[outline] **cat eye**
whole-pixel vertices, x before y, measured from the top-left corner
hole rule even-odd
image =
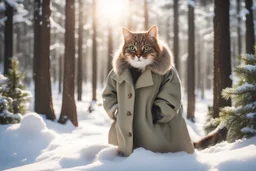
[[[144,50],[146,51],[150,50],[150,47],[148,46],[144,46]]]
[[[132,51],[135,51],[135,46],[132,45],[128,48]]]

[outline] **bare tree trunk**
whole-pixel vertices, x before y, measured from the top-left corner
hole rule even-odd
[[[79,0],[79,19],[78,38],[78,59],[77,68],[78,66],[77,75],[77,92],[78,96],[77,96],[79,101],[83,100],[82,99],[82,92],[83,74],[83,33],[84,17],[83,13],[84,9],[83,1],[81,0]]]
[[[174,0],[173,10],[174,10],[173,16],[174,20],[173,27],[174,32],[173,45],[173,52],[175,64],[175,66],[178,72],[179,70],[179,15],[178,6],[179,0]]]
[[[75,39],[74,35],[75,31],[75,5],[74,0],[66,0],[66,15],[65,26],[66,30],[65,35],[65,50],[64,71],[64,77],[63,90],[62,105],[61,114],[59,119],[58,122],[64,125],[69,118],[70,120],[74,126],[78,126],[77,114],[76,105],[74,97],[75,73]]]
[[[6,0],[5,3],[6,8],[5,12],[5,16],[6,18],[5,25],[5,43],[4,41],[5,47],[4,54],[5,58],[4,63],[4,75],[7,75],[9,72],[10,67],[11,69],[11,60],[13,56],[13,8]]]
[[[237,36],[238,40],[237,38],[238,42],[238,55],[241,55],[242,51],[241,49],[242,49],[241,33],[241,22],[240,11],[240,7],[241,3],[240,0],[237,0],[237,23],[238,21],[237,28],[237,32],[238,38]]]
[[[93,19],[93,23],[92,27],[93,31],[92,38],[93,43],[92,46],[93,50],[92,48],[92,100],[95,101],[96,101],[96,97],[97,83],[97,39],[96,41],[97,35],[97,30],[96,26],[97,24],[96,17],[97,11],[96,13],[97,7],[97,0],[93,0],[93,16],[92,14]]]
[[[231,78],[230,80],[231,70],[231,66],[230,37],[229,14],[229,0],[215,0],[214,3],[215,6],[214,11],[215,14],[214,19],[214,84],[213,91],[214,95],[213,110],[213,118],[219,117],[219,109],[226,106],[231,106],[231,100],[226,100],[222,98],[221,93],[224,88],[231,87],[232,83]]]
[[[36,86],[36,80],[35,78],[37,73],[37,58],[38,58],[40,54],[40,50],[39,46],[41,41],[40,40],[40,34],[39,36],[40,30],[40,24],[41,18],[40,11],[42,7],[42,5],[41,0],[35,0],[34,5],[34,50],[33,67],[33,78]],[[35,88],[35,94],[36,92],[36,87]]]
[[[37,66],[37,71],[35,79],[36,79],[35,90],[36,88],[35,95],[35,112],[42,114],[45,114],[47,119],[54,120],[56,119],[54,112],[52,101],[51,83],[50,76],[50,48],[49,50],[50,42],[50,13],[51,15],[50,6],[50,0],[46,0],[42,1],[42,18],[40,26],[40,31],[38,34],[40,42],[38,46],[41,52],[39,56],[37,56],[37,64],[41,64]]]
[[[63,74],[63,55],[59,55],[59,76],[58,79],[59,77],[58,83],[59,81],[58,87],[58,91],[60,95],[62,91]]]
[[[255,43],[254,30],[253,13],[252,9],[253,5],[253,4],[252,0],[245,0],[246,9],[247,9],[249,13],[246,14],[246,53],[250,54],[254,54],[255,53],[254,48]]]
[[[170,38],[171,40],[170,35],[170,18],[172,17],[168,16],[166,20],[166,42],[169,48],[170,46]]]
[[[144,0],[144,29],[147,30],[149,29],[148,23],[149,25],[148,12],[148,7],[147,0]]]
[[[108,58],[107,73],[109,73],[112,69],[112,59],[113,47],[112,32],[112,28],[110,24],[108,27]]]
[[[40,92],[40,89],[39,89],[36,77],[37,77],[38,69],[37,65],[37,61],[41,53],[40,52],[40,41],[41,43],[40,36],[40,32],[41,28],[40,26],[40,22],[42,18],[40,14],[39,16],[39,10],[41,10],[42,6],[41,0],[35,0],[34,5],[34,51],[33,66],[33,70],[34,88],[34,109],[36,112],[36,104],[39,100],[40,102],[40,98],[37,94],[41,93]],[[26,46],[24,45],[23,45],[24,47]]]
[[[4,46],[0,46],[0,62],[2,63],[4,60],[4,53],[3,55],[4,51]],[[0,44],[4,44],[4,39],[0,33]],[[0,32],[4,32],[3,27],[0,26]]]
[[[187,114],[187,118],[192,121],[194,121],[195,103],[195,35],[194,12],[194,7],[190,5],[188,5],[189,10],[188,14],[189,36],[188,55],[187,64],[187,89],[188,99]]]
[[[203,90],[204,92],[203,85],[203,80],[204,80],[202,71],[203,71],[202,61],[201,59],[202,55],[201,55],[202,53],[200,52],[204,49],[202,48],[201,47],[201,43],[202,41],[199,31],[197,33],[197,58],[196,62],[197,61],[197,87],[199,91],[200,89],[201,94],[201,98],[203,93],[204,95]]]

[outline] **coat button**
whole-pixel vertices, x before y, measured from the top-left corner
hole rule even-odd
[[[131,116],[132,115],[131,112],[128,111],[126,114],[127,116]]]
[[[128,136],[131,137],[132,135],[131,131],[130,133],[129,131]]]
[[[133,96],[132,95],[130,92],[128,95],[128,99],[129,99]]]

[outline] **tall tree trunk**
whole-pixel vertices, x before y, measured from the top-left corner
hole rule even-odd
[[[13,56],[13,11],[14,13],[13,8],[6,0],[5,3],[6,8],[5,13],[5,17],[7,18],[5,22],[5,43],[4,58],[5,58],[4,63],[4,75],[7,75],[9,72],[10,67],[11,69],[11,59]]]
[[[112,27],[110,24],[108,27],[108,58],[107,73],[109,73],[112,69],[112,59],[113,47],[112,32]]]
[[[41,44],[40,35],[41,26],[40,28],[40,22],[42,19],[42,18],[39,12],[42,10],[42,5],[41,0],[35,0],[34,5],[34,48],[33,65],[33,70],[34,88],[34,109],[36,112],[36,105],[39,100],[40,102],[40,98],[37,94],[41,93],[40,92],[40,89],[39,89],[36,77],[37,77],[38,69],[37,65],[37,61],[41,53],[40,52],[40,42]],[[23,47],[25,47],[25,44],[23,44]],[[26,54],[26,51],[25,52]]]
[[[170,35],[170,18],[172,17],[168,16],[166,20],[166,42],[169,47],[170,47],[170,38],[171,40]]]
[[[231,78],[230,80],[231,70],[231,63],[230,40],[230,36],[229,13],[229,0],[215,0],[214,3],[215,8],[214,9],[215,16],[214,17],[214,84],[213,91],[214,95],[213,108],[213,118],[219,117],[219,109],[226,106],[231,106],[231,100],[226,100],[222,98],[221,93],[224,88],[231,87],[232,83]]]
[[[203,80],[204,80],[202,72],[203,70],[202,62],[201,58],[202,54],[201,56],[203,48],[201,48],[201,43],[202,41],[199,31],[197,31],[197,61],[196,59],[197,63],[197,67],[196,65],[197,71],[197,87],[199,92],[199,89],[201,93],[204,91],[203,86]],[[202,95],[201,96],[202,98]]]
[[[255,53],[254,48],[255,41],[254,32],[254,27],[253,16],[253,12],[252,10],[253,4],[252,0],[245,0],[246,9],[247,9],[249,13],[246,14],[246,53],[250,54],[254,54]]]
[[[41,0],[35,0],[34,5],[34,50],[33,67],[33,78],[36,86],[36,79],[35,79],[37,72],[37,58],[39,57],[40,53],[40,48],[39,48],[41,40],[40,42],[40,24],[41,18],[40,11],[42,7],[42,5]],[[36,93],[36,88],[35,90],[35,95]]]
[[[59,55],[59,75],[58,79],[59,77],[58,84],[59,82],[58,87],[58,91],[60,95],[62,91],[63,74],[63,55]]]
[[[97,26],[96,22],[97,23],[96,19],[97,9],[97,0],[93,0],[93,15],[92,13],[93,21],[92,27],[93,31],[92,38],[93,43],[92,46],[92,100],[95,101],[96,101],[96,97],[97,83],[97,39],[96,41],[97,35],[97,31],[96,24]]]
[[[4,46],[0,46],[0,62],[2,63],[4,60],[4,53],[3,55],[4,52],[4,48],[3,50]],[[0,44],[4,44],[4,39],[0,33]],[[0,27],[0,32],[4,32],[3,27]]]
[[[83,13],[84,9],[83,1],[81,0],[79,0],[79,19],[78,38],[78,53],[77,74],[77,92],[78,96],[77,97],[80,102],[82,99],[82,92],[83,74],[83,33],[84,17]]]
[[[148,7],[147,0],[144,0],[144,29],[147,30],[149,29],[148,23],[149,25],[148,12]]]
[[[69,118],[70,120],[74,126],[78,126],[77,114],[76,105],[74,97],[75,71],[75,39],[74,35],[75,31],[75,5],[74,0],[66,0],[66,5],[65,7],[66,11],[65,30],[66,28],[65,37],[65,49],[64,70],[64,79],[63,88],[62,105],[60,117],[58,121],[60,123],[64,125]]]
[[[240,9],[241,1],[239,0],[237,0],[237,23],[238,21],[237,26],[237,32],[238,38],[237,36],[238,40],[237,38],[238,44],[238,55],[241,55],[242,51],[241,49],[242,49],[241,33],[241,24]]]
[[[42,14],[40,27],[40,31],[38,34],[40,42],[40,45],[38,45],[39,51],[41,52],[37,57],[36,61],[38,65],[37,66],[37,71],[35,79],[36,79],[35,90],[35,102],[34,106],[35,108],[35,112],[42,114],[45,114],[47,119],[54,120],[56,119],[54,112],[52,101],[51,83],[50,74],[50,48],[49,50],[50,42],[50,17],[51,13],[50,8],[50,0],[43,0],[42,3]]]
[[[179,10],[178,12],[179,7],[178,6],[179,0],[174,0],[173,11],[174,9],[173,13],[174,19],[173,28],[174,32],[173,45],[173,52],[175,64],[175,66],[178,72],[179,70]]]
[[[188,99],[187,114],[187,118],[190,120],[194,121],[195,103],[195,35],[194,12],[194,7],[189,4],[188,6],[189,10],[188,15],[188,19],[189,31],[188,29],[189,36],[188,34],[189,39],[188,44],[189,42],[188,49],[187,70],[187,89]]]

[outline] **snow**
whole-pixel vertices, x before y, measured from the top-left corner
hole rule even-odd
[[[0,2],[0,12],[5,11],[6,8],[3,2]]]
[[[188,5],[189,5],[194,8],[195,8],[196,4],[194,0],[188,0],[187,3],[188,1]]]
[[[7,19],[7,17],[4,17],[0,19],[0,26],[5,24],[5,22]]]
[[[246,117],[251,119],[256,117],[256,113],[249,113],[245,115],[247,116]]]
[[[33,113],[29,113],[24,116],[20,124],[8,125],[0,125],[0,170],[17,171],[25,170],[30,171],[54,170],[63,171],[89,170],[106,171],[121,170],[125,171],[136,170],[144,170],[148,171],[159,170],[166,170],[185,171],[189,170],[204,171],[206,170],[215,171],[243,170],[254,171],[256,167],[256,138],[238,140],[233,143],[224,142],[201,151],[196,150],[194,154],[188,154],[184,152],[160,154],[149,151],[142,148],[137,149],[128,157],[121,157],[117,155],[117,147],[107,144],[108,132],[111,122],[112,122],[104,111],[101,104],[94,104],[94,111],[90,114],[87,109],[91,104],[89,91],[92,90],[90,86],[86,85],[83,97],[83,101],[77,103],[79,126],[75,128],[69,121],[66,125],[61,125],[56,122],[46,120],[44,116]],[[206,92],[207,99],[204,100],[197,98],[195,123],[186,120],[191,137],[194,142],[204,136],[204,132],[202,126],[205,120],[205,115],[207,112],[207,105],[211,104],[212,100],[211,92]],[[58,118],[61,107],[61,96],[58,95],[57,86],[53,86],[53,100],[56,113]]]
[[[0,74],[0,84],[4,84],[2,83],[6,82],[7,79],[4,75]]]
[[[256,72],[256,66],[254,65],[248,65],[250,64],[242,66],[246,69],[244,70],[246,70],[251,73]]]
[[[249,133],[256,134],[256,130],[252,128],[246,127],[245,127],[241,129],[241,132],[244,133]]]
[[[57,31],[61,33],[65,33],[65,27],[64,29],[61,25],[54,21],[52,17],[50,17],[51,28],[53,28],[57,30]],[[41,23],[40,24],[41,26]]]
[[[17,4],[16,0],[5,0],[11,7],[16,8],[17,8],[18,4]]]
[[[237,87],[236,90],[228,89],[227,88],[227,92],[233,93],[235,94],[239,94],[248,92],[252,92],[256,91],[256,86],[254,84],[250,84],[246,82],[246,83],[243,84]]]
[[[0,143],[1,153],[0,158],[1,162],[0,166],[0,170],[30,163],[34,162],[35,158],[39,155],[42,149],[46,148],[53,139],[56,138],[57,134],[51,130],[48,129],[43,119],[38,114],[33,113],[25,115],[20,124],[16,124],[7,126],[5,125],[1,125],[0,130],[0,135],[1,139]]]

